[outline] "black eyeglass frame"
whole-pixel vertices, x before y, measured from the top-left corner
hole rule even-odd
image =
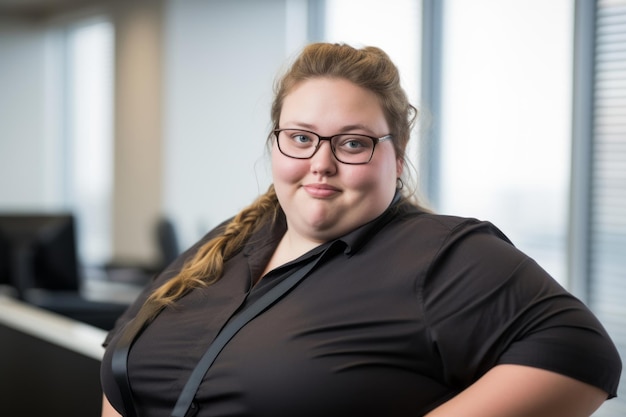
[[[294,128],[284,128],[282,129],[277,129],[273,130],[273,134],[275,135],[279,151],[285,156],[295,159],[311,159],[316,154],[324,140],[329,141],[331,151],[336,160],[343,164],[352,165],[363,165],[369,163],[373,156],[377,143],[393,139],[393,134],[388,134],[378,138],[364,134],[346,133],[337,134],[330,136],[322,136],[312,131]],[[347,135],[358,136],[358,137],[369,138],[373,144],[371,153],[367,161],[361,162],[345,162],[338,157],[335,151],[332,140],[333,138]],[[313,153],[307,157],[296,157],[285,153],[280,145],[279,133],[284,131],[294,131],[308,133],[313,135],[318,138],[318,142],[314,147]]]

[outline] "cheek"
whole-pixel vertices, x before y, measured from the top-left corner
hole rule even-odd
[[[345,187],[355,190],[366,191],[372,190],[380,186],[382,181],[381,174],[379,171],[371,169],[367,165],[357,166],[347,167],[342,176],[342,181]]]
[[[301,160],[285,157],[287,156],[282,155],[275,145],[272,150],[271,161],[272,165],[271,168],[274,182],[293,183],[298,181],[307,173],[308,167],[306,160]]]
[[[345,184],[355,189],[366,190],[378,190],[391,189],[395,190],[398,166],[395,160],[392,159],[378,160],[370,165],[365,165],[353,166],[349,169],[345,170],[344,180]]]

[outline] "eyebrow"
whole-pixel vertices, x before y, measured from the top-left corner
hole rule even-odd
[[[356,130],[360,130],[365,131],[371,134],[375,133],[371,129],[366,126],[362,124],[354,124],[350,125],[343,126],[337,134],[350,132]],[[305,129],[313,131],[315,130],[315,126],[307,123],[299,122],[301,123],[292,123],[296,126]]]

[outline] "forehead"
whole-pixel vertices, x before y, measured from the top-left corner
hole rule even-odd
[[[314,128],[330,127],[341,128],[351,125],[362,125],[373,131],[386,130],[386,124],[382,108],[376,95],[372,92],[347,80],[338,78],[316,78],[299,82],[285,97],[281,111],[280,120],[281,127],[287,127],[285,123]]]

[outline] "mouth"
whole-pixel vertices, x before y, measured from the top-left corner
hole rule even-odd
[[[327,184],[306,184],[301,187],[311,196],[317,198],[327,198],[335,196],[341,192],[338,188],[331,186]]]

